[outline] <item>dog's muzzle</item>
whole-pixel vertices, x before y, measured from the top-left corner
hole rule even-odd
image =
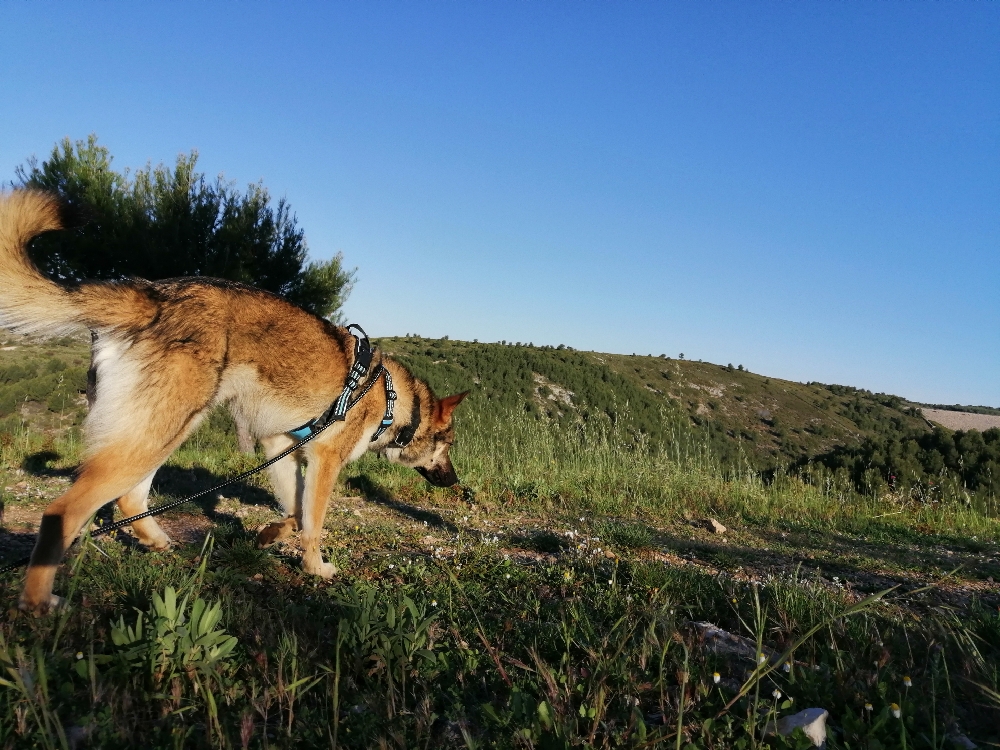
[[[450,487],[458,482],[458,478],[456,473],[452,467],[443,468],[437,467],[430,469],[426,469],[422,467],[415,467],[415,470],[432,485],[440,487]]]

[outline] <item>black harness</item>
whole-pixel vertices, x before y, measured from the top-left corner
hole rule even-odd
[[[385,413],[379,426],[370,441],[375,442],[394,422],[393,411],[397,395],[394,389],[391,375],[382,363],[381,358],[369,376],[374,353],[367,335],[361,327],[352,323],[347,329],[357,329],[360,335],[355,335],[354,362],[350,370],[343,390],[340,395],[323,414],[287,433],[300,440],[310,437],[335,421],[344,421],[348,410],[360,401],[383,375],[386,400]],[[390,447],[403,448],[410,443],[420,423],[419,398],[414,393],[414,407],[410,423],[399,430]],[[367,382],[355,397],[354,393],[367,376]]]

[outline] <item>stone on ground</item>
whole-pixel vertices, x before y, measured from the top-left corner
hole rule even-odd
[[[809,708],[792,715],[783,717],[776,722],[769,722],[766,731],[784,736],[790,735],[797,728],[801,728],[805,734],[811,741],[815,747],[821,748],[825,746],[826,738],[826,722],[830,714],[826,709],[818,708]]]
[[[725,534],[728,528],[713,518],[705,519],[705,525],[708,530],[715,534]]]

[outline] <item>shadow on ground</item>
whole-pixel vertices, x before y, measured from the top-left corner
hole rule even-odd
[[[74,475],[78,467],[54,468],[49,465],[63,458],[59,453],[49,450],[44,450],[29,455],[24,458],[21,465],[22,470],[31,475],[41,477],[66,477]]]
[[[819,539],[815,533],[795,533],[754,530],[763,543],[763,548],[689,538],[671,532],[655,531],[651,546],[731,573],[741,570],[751,575],[796,573],[802,578],[818,575],[829,582],[836,578],[861,593],[872,593],[900,584],[900,594],[933,584],[934,588],[927,592],[927,598],[965,604],[971,596],[977,596],[985,603],[1000,604],[1000,585],[991,582],[1000,579],[1000,563],[994,555],[961,553],[945,554],[938,548],[916,549],[908,544],[864,543],[848,535],[832,532],[823,533]]]
[[[458,532],[459,528],[437,513],[396,500],[390,492],[365,476],[361,475],[348,479],[346,486],[360,492],[367,501],[380,505],[414,521],[424,522],[429,526],[448,531],[453,534]]]

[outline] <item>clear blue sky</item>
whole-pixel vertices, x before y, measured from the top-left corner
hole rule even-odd
[[[197,148],[202,170],[246,183],[260,179],[294,208],[316,258],[339,252],[360,271],[347,315],[376,335],[404,334],[556,344],[606,351],[685,355],[785,378],[843,383],[927,401],[1000,405],[1000,3],[959,2],[642,2],[70,3],[0,2],[0,176],[6,181],[31,153],[44,158],[58,139],[97,133],[121,167],[165,161]]]

